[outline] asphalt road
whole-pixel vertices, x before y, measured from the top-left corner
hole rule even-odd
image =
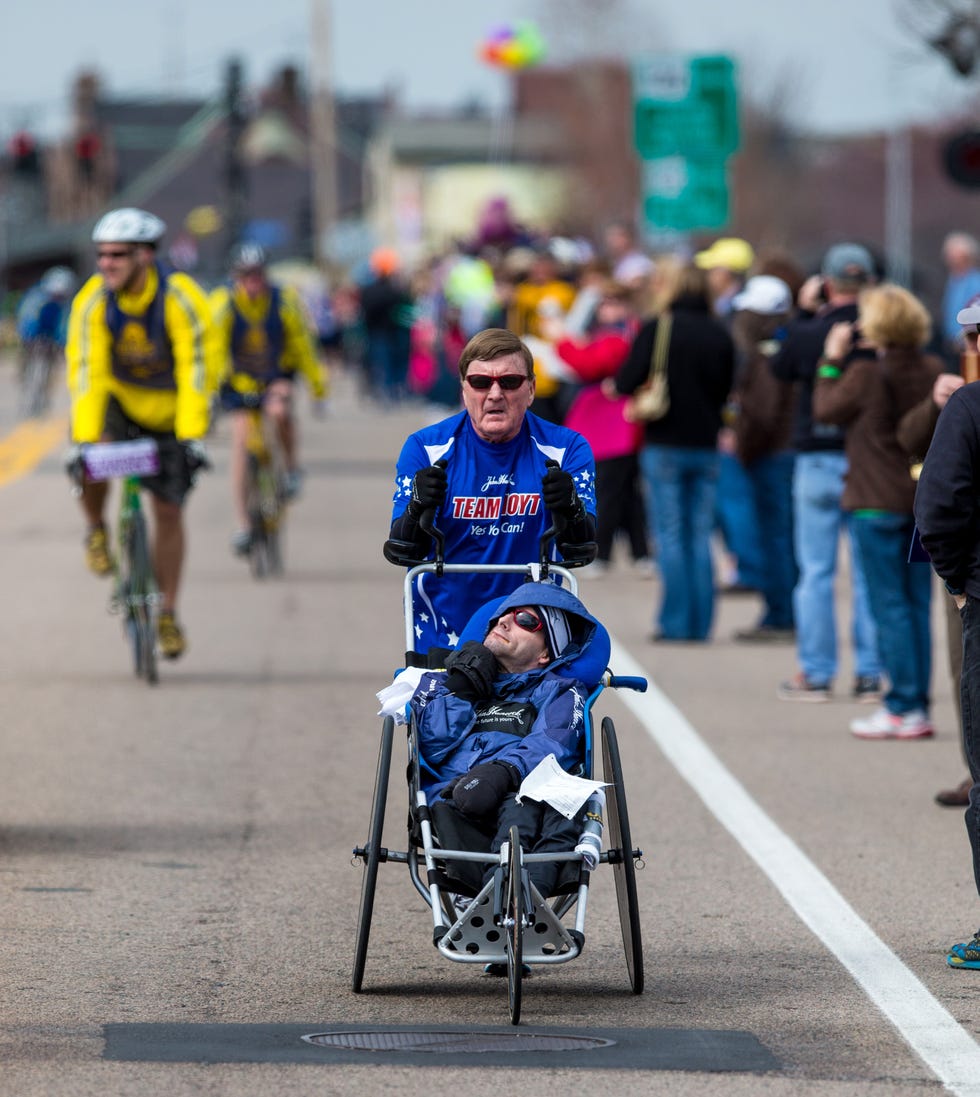
[[[588,1086],[629,1094],[888,1094],[980,1091],[980,974],[949,971],[943,952],[980,922],[961,813],[933,805],[932,794],[962,776],[940,619],[936,613],[935,741],[869,744],[851,739],[846,722],[861,710],[845,697],[821,706],[777,702],[775,684],[794,669],[792,648],[736,646],[731,630],[755,619],[753,599],[723,600],[712,645],[669,648],[648,643],[657,585],[623,566],[580,591],[617,640],[618,672],[644,671],[656,688],[633,708],[609,691],[597,703],[620,731],[634,841],[646,851],[639,879],[647,975],[645,994],[630,994],[610,878],[595,874],[585,953],[575,963],[538,972],[526,983],[522,1031],[612,1039],[593,1051],[468,1053],[344,1052],[303,1043],[299,1036],[356,1029],[510,1032],[503,983],[442,959],[431,945],[428,914],[401,865],[382,865],[363,995],[348,989],[361,869],[351,864],[351,847],[365,841],[379,730],[374,696],[401,661],[401,574],[382,559],[394,459],[406,433],[426,420],[423,409],[383,414],[359,404],[348,380],[340,378],[327,422],[301,418],[308,475],[304,497],[289,513],[286,577],[258,584],[228,551],[227,430],[220,424],[211,443],[217,466],[189,503],[190,555],[181,609],[191,648],[151,689],[132,676],[119,622],[106,612],[108,586],[83,570],[80,516],[66,489],[56,446],[28,472],[0,459],[3,649],[0,671],[0,763],[5,776],[0,821],[0,1093],[11,1097],[423,1093],[438,1085],[482,1095],[513,1086],[535,1095]],[[398,739],[385,837],[391,847],[404,841],[403,747]],[[10,365],[0,365],[0,431],[14,429]],[[846,653],[840,685],[852,674]]]

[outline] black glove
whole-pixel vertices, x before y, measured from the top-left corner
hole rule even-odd
[[[421,469],[415,475],[412,482],[412,497],[406,509],[411,518],[416,520],[426,511],[438,508],[445,502],[447,487],[446,460],[441,460],[435,464]]]
[[[556,461],[547,461],[548,469],[542,480],[541,498],[546,508],[570,521],[576,520],[582,516],[583,506],[577,494],[571,474],[560,468]]]
[[[463,814],[475,818],[485,817],[495,812],[508,793],[518,788],[517,771],[507,763],[491,762],[478,765],[454,781],[442,791],[441,796],[447,799],[451,798],[455,807]]]
[[[205,444],[202,440],[196,439],[180,442],[186,469],[192,485],[198,472],[202,470],[209,470],[212,466]]]
[[[64,467],[67,475],[74,485],[80,487],[85,483],[86,473],[83,446],[75,444],[68,449],[64,456]]]
[[[474,701],[490,697],[499,668],[494,655],[483,643],[473,640],[465,643],[446,657],[444,665],[448,673],[445,682],[447,689],[465,700]]]

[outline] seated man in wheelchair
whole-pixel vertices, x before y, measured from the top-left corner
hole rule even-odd
[[[483,640],[467,639],[445,659],[445,670],[425,672],[410,702],[418,729],[421,780],[443,847],[500,849],[512,825],[518,825],[524,850],[536,853],[571,850],[581,830],[579,819],[570,820],[548,805],[525,798],[521,804],[514,798],[524,778],[552,753],[563,770],[572,771],[583,761],[587,703],[592,688],[576,674],[589,661],[589,650],[600,627],[577,597],[551,583],[526,583],[501,602],[491,616]],[[455,862],[449,874],[464,891],[476,892],[493,870]],[[530,878],[543,896],[554,894],[561,862],[539,862],[530,867]],[[594,680],[599,678],[609,652],[599,652]]]

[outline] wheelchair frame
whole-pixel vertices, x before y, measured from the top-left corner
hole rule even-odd
[[[409,787],[408,843],[405,850],[389,850],[382,843],[395,728],[393,717],[383,721],[367,843],[354,848],[352,862],[364,864],[351,987],[356,994],[362,991],[379,864],[386,862],[406,864],[414,887],[431,910],[433,943],[442,956],[454,962],[506,966],[510,1023],[519,1024],[522,1006],[524,965],[565,964],[580,955],[584,947],[586,913],[591,874],[583,854],[574,850],[536,854],[522,850],[516,825],[498,854],[441,847],[434,835],[431,810],[422,788],[416,723],[413,715],[408,725]],[[642,944],[635,872],[642,864],[642,850],[633,847],[619,749],[612,719],[604,716],[600,725],[602,778],[606,785],[605,847],[598,862],[612,867],[627,969],[632,993],[641,994],[644,983]],[[577,582],[569,569],[549,562],[544,551],[555,529],[542,536],[541,562],[527,565],[450,565],[442,561],[441,540],[436,529],[437,559],[410,567],[404,579],[404,599],[406,652],[414,651],[413,581],[425,572],[515,573],[532,582],[557,574],[567,581],[572,594],[577,594]],[[461,913],[455,908],[442,864],[468,862],[494,868],[493,875]],[[574,892],[545,899],[529,879],[528,865],[545,861],[578,863],[578,881]],[[646,690],[646,679],[615,676],[607,669],[585,702],[584,776],[593,777],[595,748],[592,706],[605,687]],[[574,924],[566,923],[574,911]]]

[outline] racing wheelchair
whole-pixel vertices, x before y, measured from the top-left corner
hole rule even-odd
[[[646,679],[612,675],[607,666],[610,650],[609,634],[599,623],[586,655],[561,670],[588,685],[582,755],[577,774],[605,784],[605,813],[593,797],[576,815],[585,832],[576,847],[557,852],[533,853],[522,848],[518,827],[511,827],[498,854],[441,799],[430,804],[422,788],[423,758],[414,714],[407,722],[409,814],[406,849],[397,851],[382,844],[396,723],[391,715],[383,720],[367,842],[354,848],[352,863],[364,863],[351,986],[355,994],[362,991],[379,867],[382,863],[406,864],[414,887],[431,911],[433,943],[442,956],[453,962],[484,965],[484,970],[506,975],[511,1024],[520,1023],[525,973],[534,965],[561,964],[577,958],[584,948],[586,911],[592,872],[599,864],[608,865],[613,878],[631,992],[641,994],[645,978],[635,870],[642,865],[642,850],[633,848],[619,747],[612,719],[604,716],[596,736],[592,716],[594,702],[605,688],[647,689]],[[408,566],[404,583],[406,665],[427,666],[425,653],[415,653],[412,582],[422,572],[514,573],[520,582],[547,583],[559,578],[576,595],[577,583],[569,568],[548,561],[548,546],[560,531],[554,526],[540,538],[539,562],[523,565],[454,565],[443,561],[443,537],[428,515],[421,520],[436,545],[434,561],[411,560],[389,541],[384,552],[390,561]],[[561,862],[554,894],[541,895],[528,875],[530,866],[543,861]],[[476,613],[459,640],[482,639],[499,598]],[[605,848],[599,851],[605,817]]]

